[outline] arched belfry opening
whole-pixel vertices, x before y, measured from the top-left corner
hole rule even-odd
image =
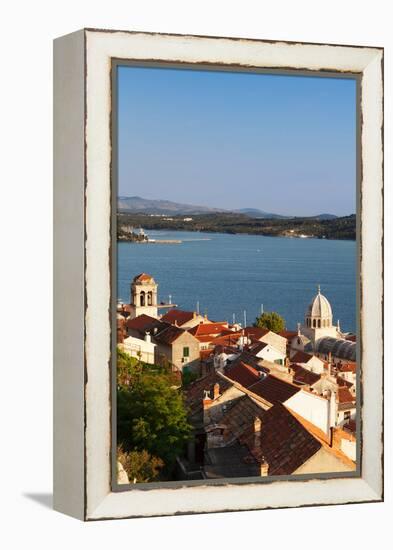
[[[134,318],[144,314],[154,318],[158,318],[157,296],[158,292],[158,286],[154,279],[150,274],[142,273],[133,278],[131,283],[130,302],[130,317]]]

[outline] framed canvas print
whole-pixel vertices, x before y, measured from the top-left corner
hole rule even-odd
[[[54,504],[56,510],[86,520],[382,501],[383,490],[383,48],[84,29],[54,41],[55,330],[54,339]]]

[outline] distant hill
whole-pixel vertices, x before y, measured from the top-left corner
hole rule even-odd
[[[284,219],[289,217],[277,214],[266,212],[259,209],[251,208],[245,208],[241,209],[235,210],[235,212],[246,215],[249,217],[260,219]]]
[[[138,213],[162,215],[179,215],[188,214],[186,215],[208,213],[223,212],[224,209],[211,208],[204,206],[193,205],[178,203],[166,200],[158,200],[146,199],[137,196],[129,197],[122,196],[118,198],[118,211],[125,213]]]
[[[287,219],[294,218],[294,216],[286,216],[274,213],[267,212],[256,208],[245,208],[231,211],[227,209],[214,208],[203,206],[186,204],[165,200],[159,200],[147,199],[137,196],[130,197],[120,196],[118,199],[118,211],[121,213],[134,213],[160,215],[196,215],[203,214],[226,213],[234,212],[236,214],[241,214],[254,219]],[[338,217],[332,214],[324,213],[314,216],[310,216],[310,219],[325,220],[333,219]]]
[[[315,216],[310,217],[313,219],[322,220],[332,220],[338,218],[338,216],[331,214],[327,213],[323,213]]]

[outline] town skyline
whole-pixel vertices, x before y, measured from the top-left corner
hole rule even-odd
[[[334,319],[331,304],[318,285],[296,330],[287,329],[284,318],[275,312],[263,312],[252,325],[217,321],[197,311],[179,309],[178,305],[159,300],[158,281],[149,273],[143,271],[131,278],[129,303],[117,302],[118,454],[118,483],[123,484],[161,480],[203,480],[208,479],[330,473],[355,473],[358,453],[356,439],[356,335],[349,333]],[[154,396],[165,393],[165,408]],[[169,420],[158,419],[155,410]]]

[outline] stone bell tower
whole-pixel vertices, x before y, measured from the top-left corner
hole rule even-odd
[[[157,297],[157,292],[158,286],[153,277],[145,273],[141,273],[134,278],[131,283],[130,305],[131,309],[130,314],[130,318],[132,319],[143,314],[147,315],[151,317],[158,318]]]

